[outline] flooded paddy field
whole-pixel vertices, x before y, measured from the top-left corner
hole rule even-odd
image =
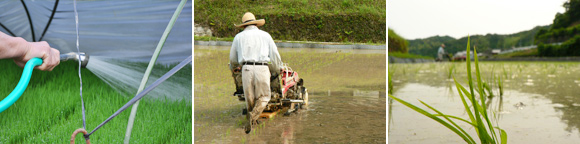
[[[493,123],[506,131],[508,136],[508,143],[577,143],[580,139],[580,63],[570,62],[479,62],[482,80],[490,85],[492,93],[496,96],[488,98],[487,109],[492,112],[491,117]],[[393,95],[421,108],[428,109],[417,100],[421,100],[437,109],[443,113],[468,119],[459,95],[452,79],[453,75],[461,85],[467,87],[466,63],[425,63],[423,64],[389,64],[389,72],[392,76]],[[398,102],[389,100],[389,129],[389,143],[465,143],[460,137],[439,123],[414,111]],[[474,128],[462,122],[455,121],[473,136],[476,135]],[[503,95],[500,96],[499,85],[503,87]],[[500,78],[502,83],[497,83]]]
[[[207,46],[196,46],[195,51],[194,64],[195,70],[194,75],[194,143],[201,143],[386,143],[386,137],[386,80],[386,55],[385,50],[349,50],[327,49],[293,48],[279,48],[282,59],[287,64],[303,78],[309,91],[309,109],[296,112],[288,116],[280,114],[262,123],[249,134],[245,134],[243,128],[246,121],[242,111],[245,106],[245,102],[240,101],[232,95],[235,90],[235,86],[228,67],[229,59],[229,47]]]

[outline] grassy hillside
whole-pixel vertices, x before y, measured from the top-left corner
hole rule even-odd
[[[261,29],[270,33],[275,40],[282,40],[316,41],[335,42],[361,42],[384,43],[386,36],[386,1],[382,0],[321,0],[317,1],[299,0],[286,0],[264,1],[260,0],[252,1],[234,2],[227,0],[214,0],[210,1],[202,0],[195,0],[194,9],[195,23],[210,27],[216,37],[234,37],[240,30],[233,25],[241,23],[241,17],[246,12],[251,12],[256,15],[256,19],[265,19],[266,23]]]
[[[408,48],[409,42],[402,37],[395,33],[394,30],[393,30],[389,28],[388,31],[388,41],[389,45],[388,46],[388,50],[390,53],[393,52],[408,53]]]
[[[77,71],[78,63],[67,61],[56,67],[52,72],[34,71],[30,82],[26,90],[17,102],[0,114],[0,143],[68,143],[73,131],[78,128],[82,128],[82,119],[81,100],[79,94],[79,81]],[[151,99],[146,96],[140,103],[131,138],[131,143],[191,143],[192,109],[190,101],[180,101],[158,100]],[[132,98],[132,95],[123,95],[117,92],[87,69],[82,69],[83,89],[83,95],[86,109],[87,131],[92,130]],[[122,143],[125,132],[130,110],[126,110],[90,136],[92,143]],[[2,67],[0,71],[0,99],[4,99],[14,88],[19,80],[23,69],[19,67],[11,60],[0,60]],[[176,74],[191,74],[191,66],[182,70]],[[77,135],[76,141],[84,143],[82,136]]]

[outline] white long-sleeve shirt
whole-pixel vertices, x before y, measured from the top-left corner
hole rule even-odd
[[[278,52],[277,47],[271,36],[266,32],[261,30],[257,27],[253,25],[249,25],[241,32],[236,35],[233,41],[232,46],[230,52],[230,59],[231,69],[240,65],[244,62],[257,62],[270,63],[275,69],[279,69],[282,63],[281,58]]]

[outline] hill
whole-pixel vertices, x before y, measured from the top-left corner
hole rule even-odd
[[[536,33],[542,29],[548,28],[550,26],[537,26],[532,29],[512,34],[503,35],[497,34],[475,35],[470,36],[471,40],[471,45],[476,46],[479,52],[488,52],[494,49],[498,49],[505,50],[513,48],[511,47],[528,46],[534,44],[534,40]],[[441,44],[445,44],[446,46],[445,51],[448,53],[454,53],[465,50],[465,45],[467,42],[467,36],[458,39],[448,36],[434,36],[429,38],[409,40],[409,53],[426,56],[430,56],[435,57],[438,49]]]
[[[388,44],[389,42],[388,48],[388,52],[393,52],[408,53],[408,46],[409,44],[407,40],[397,34],[391,29],[389,27],[388,32]]]
[[[385,43],[386,35],[386,1],[382,0],[366,0],[362,1],[352,0],[324,0],[312,1],[302,0],[298,1],[294,0],[261,1],[255,0],[251,1],[235,2],[228,0],[194,0],[194,23],[210,28],[213,32],[214,36],[223,38],[234,37],[240,30],[233,25],[241,23],[241,17],[246,12],[251,12],[255,15],[257,19],[265,19],[266,23],[261,29],[270,33],[274,39],[278,40],[309,41],[339,42]]]
[[[567,10],[563,13],[557,13],[554,19],[552,25],[548,30],[548,28],[540,30],[535,37],[536,38],[535,42],[538,46],[538,51],[540,56],[554,57],[559,56],[580,56],[580,0],[569,0],[562,5]],[[559,43],[556,45],[550,45],[554,43]]]

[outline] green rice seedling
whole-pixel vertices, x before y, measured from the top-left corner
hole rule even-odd
[[[245,102],[241,102],[231,95],[235,87],[232,77],[227,65],[229,61],[229,47],[227,50],[215,49],[200,49],[197,45],[195,49],[194,66],[195,70],[194,77],[195,111],[194,120],[196,132],[194,138],[197,141],[229,141],[233,139],[239,140],[238,135],[243,133],[243,127],[245,123],[245,116],[240,115],[242,108],[246,106]],[[287,63],[306,81],[305,85],[310,90],[320,90],[320,92],[333,91],[344,91],[363,90],[387,92],[387,65],[390,70],[396,70],[393,74],[392,80],[396,82],[397,78],[402,75],[400,69],[405,69],[410,75],[414,67],[405,67],[399,64],[392,64],[386,65],[385,53],[376,54],[338,53],[317,52],[305,51],[281,51],[280,54],[286,64]],[[268,128],[270,122],[276,122],[280,119],[275,117],[266,121],[266,128]],[[226,132],[228,128],[231,128],[230,137],[219,137]],[[259,129],[258,135],[272,131],[271,129]],[[248,135],[246,138],[246,143],[251,143],[252,137]],[[229,114],[222,115],[222,111],[229,111]],[[197,128],[203,124],[202,130]],[[349,70],[344,68],[349,66]],[[236,143],[241,141],[232,141]]]
[[[240,143],[245,144],[246,142],[245,136],[244,138],[243,136],[240,140]]]
[[[504,96],[503,95],[503,85],[501,79],[501,78],[499,75],[497,80],[499,92],[500,97]]]
[[[448,78],[451,79],[455,69],[455,65],[454,64],[451,64],[450,68],[449,66],[448,74]]]
[[[82,127],[82,120],[81,100],[79,94],[79,86],[77,69],[79,64],[71,60],[62,63],[51,72],[41,71],[34,71],[28,87],[16,103],[0,115],[0,143],[66,143],[74,130]],[[136,143],[189,143],[193,140],[191,134],[192,126],[192,104],[189,100],[176,101],[161,99],[154,99],[146,96],[141,102],[141,106],[133,131],[131,142]],[[88,131],[92,130],[132,98],[132,95],[125,95],[117,91],[90,71],[86,69],[81,69],[83,84],[83,94],[86,110],[86,126]],[[93,134],[90,138],[93,143],[122,143],[125,132],[129,112],[125,111]],[[19,80],[22,69],[11,60],[0,60],[0,65],[4,66],[0,73],[3,77],[0,81],[0,100],[10,93]],[[176,73],[176,75],[185,74],[191,75],[191,71],[186,71],[185,68]],[[85,142],[82,137],[77,135],[76,142]]]
[[[502,66],[504,77],[505,78],[507,79],[508,78],[508,74],[507,71],[506,71],[504,66],[502,64]]]
[[[392,77],[394,72],[389,72],[388,75],[388,94],[392,94],[393,86],[393,85],[392,82],[393,84]]]
[[[389,94],[389,97],[418,112],[438,122],[452,131],[462,138],[466,142],[471,144],[476,143],[472,136],[467,133],[464,129],[460,127],[453,121],[450,119],[456,119],[469,124],[474,127],[481,144],[494,144],[499,143],[503,144],[507,143],[507,133],[502,129],[493,125],[487,112],[486,107],[486,99],[484,93],[478,61],[476,50],[474,46],[474,57],[476,80],[473,80],[471,75],[471,61],[467,61],[467,79],[469,86],[469,90],[457,82],[458,81],[454,78],[455,85],[458,91],[466,112],[469,116],[469,120],[455,116],[443,114],[443,113],[420,100],[419,101],[434,112],[433,114],[428,112],[427,111]],[[477,92],[479,95],[479,101],[482,103],[478,103],[473,82],[476,81],[478,85]],[[467,53],[467,57],[469,57],[470,50],[469,41],[470,41],[468,36]]]
[[[494,95],[491,89],[491,86],[485,82],[483,84],[484,92],[485,94],[485,89],[487,91],[487,95],[486,96],[490,97],[494,97]]]

